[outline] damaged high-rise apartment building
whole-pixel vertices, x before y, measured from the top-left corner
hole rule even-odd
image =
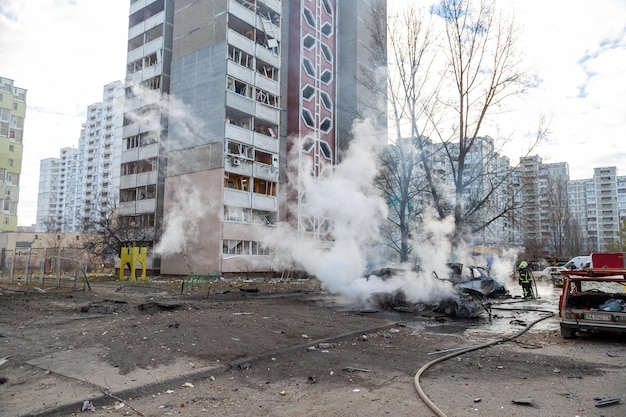
[[[119,214],[124,226],[136,232],[134,245],[149,247],[148,270],[163,274],[266,272],[272,270],[273,255],[264,240],[278,221],[289,220],[299,232],[323,239],[331,220],[306,218],[297,208],[302,196],[298,191],[298,176],[326,176],[351,140],[351,125],[356,118],[371,113],[372,102],[382,104],[376,114],[385,133],[385,89],[373,91],[365,86],[378,65],[369,45],[373,2],[362,0],[343,2],[335,0],[154,0],[132,0],[130,5],[127,84],[121,163]],[[295,175],[287,175],[287,167],[295,167]],[[288,216],[287,204],[295,205]],[[376,3],[380,13],[385,3]]]

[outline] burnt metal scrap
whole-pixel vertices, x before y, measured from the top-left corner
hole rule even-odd
[[[455,286],[478,292],[489,298],[497,298],[508,297],[509,293],[505,286],[494,278],[490,276],[488,271],[485,267],[471,265],[467,266],[457,263],[447,265],[451,272],[448,279],[453,282]]]
[[[509,293],[503,285],[489,275],[483,267],[470,266],[464,268],[462,264],[449,264],[451,274],[445,278],[441,278],[433,273],[434,277],[450,283],[453,290],[450,295],[430,304],[417,302],[412,302],[408,300],[404,290],[398,289],[392,292],[376,293],[371,296],[370,301],[380,309],[415,313],[427,311],[432,311],[453,317],[470,318],[478,317],[485,310],[485,306],[489,304],[489,299],[496,298],[508,297]],[[368,276],[373,275],[385,280],[406,272],[408,268],[416,272],[420,268],[414,267],[387,267],[369,271]]]

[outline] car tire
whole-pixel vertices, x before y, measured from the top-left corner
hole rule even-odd
[[[456,306],[455,306],[451,304],[445,304],[439,308],[438,311],[446,316],[455,317],[457,312],[456,310]]]

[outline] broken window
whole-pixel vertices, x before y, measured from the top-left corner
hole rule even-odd
[[[222,242],[222,255],[269,255],[272,253],[267,246],[263,244],[263,242],[243,240],[234,240],[224,239]]]
[[[120,192],[120,202],[123,202],[136,201],[136,189],[132,188],[134,189],[121,189]]]
[[[229,173],[229,175],[224,178],[224,187],[231,189],[245,191],[250,191],[250,177],[233,173]]]
[[[238,207],[234,206],[229,206],[225,205],[224,208],[224,221],[244,223],[249,224],[250,222],[250,210],[247,208]]]
[[[252,215],[253,223],[257,224],[268,225],[275,225],[277,220],[277,213],[268,211],[257,210],[253,210]]]
[[[243,158],[252,159],[252,148],[251,146],[229,140],[227,142],[227,154]]]
[[[137,165],[138,173],[150,172],[156,170],[156,158],[152,158],[145,160],[137,161]]]
[[[267,180],[256,178],[254,180],[254,188],[253,192],[257,194],[261,194],[271,196],[276,196],[276,183],[271,181]]]
[[[278,96],[275,95],[267,92],[267,91],[257,88],[256,91],[256,99],[257,101],[270,106],[274,107],[278,107]]]
[[[268,165],[272,165],[272,154],[257,150],[255,153],[255,156],[254,161],[262,163]]]
[[[229,44],[228,55],[229,53],[229,59],[234,62],[245,67],[252,69],[253,61],[253,57],[249,54]]]
[[[156,186],[157,185],[154,184],[150,185],[144,186],[136,188],[136,192],[137,200],[151,199],[156,198]]]
[[[262,61],[257,59],[257,72],[266,77],[275,81],[278,81],[278,70],[274,67]]]
[[[135,161],[132,162],[128,163],[126,163],[121,165],[122,176],[128,175],[132,175],[137,173],[137,165]]]

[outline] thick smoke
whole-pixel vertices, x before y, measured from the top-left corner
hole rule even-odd
[[[280,225],[278,236],[272,243],[276,252],[290,255],[292,263],[303,268],[310,274],[320,279],[327,290],[355,302],[364,303],[375,293],[390,293],[401,289],[409,302],[435,302],[454,292],[450,283],[436,278],[432,271],[446,271],[451,248],[449,237],[455,227],[449,218],[442,221],[431,219],[425,222],[423,240],[416,243],[421,267],[419,272],[404,266],[397,266],[399,272],[387,280],[374,275],[368,276],[367,269],[373,259],[381,259],[384,255],[375,252],[371,243],[382,240],[379,235],[380,227],[388,215],[386,202],[373,185],[378,169],[376,159],[381,141],[371,123],[366,120],[355,124],[353,131],[354,139],[340,164],[336,166],[332,175],[315,178],[307,175],[300,175],[300,183],[305,195],[305,203],[300,207],[301,213],[318,219],[329,218],[333,221],[332,235],[334,240],[330,246],[302,236],[285,224]],[[301,172],[308,172],[305,167]]]

